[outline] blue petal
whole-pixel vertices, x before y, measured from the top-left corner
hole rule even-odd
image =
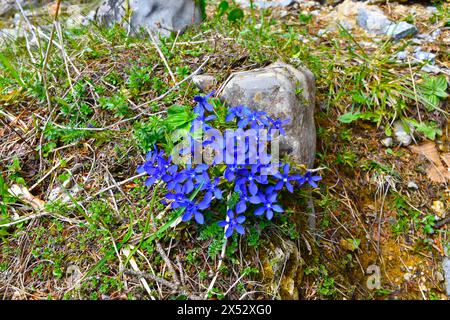
[[[198,207],[200,210],[204,210],[210,206],[211,198],[212,198],[212,194],[211,192],[207,192],[205,195],[203,200],[199,202]]]
[[[202,214],[198,212],[197,211],[194,215],[195,219],[197,223],[202,224],[204,223],[204,218]]]
[[[290,193],[293,193],[294,190],[293,189],[292,183],[291,185],[288,181],[286,184],[286,186],[287,188]]]
[[[268,195],[267,194],[268,201],[272,203],[276,201],[277,193],[272,193]]]
[[[260,196],[261,195],[256,195],[251,197],[250,196],[249,201],[253,204],[258,204],[262,202],[263,201]]]
[[[275,186],[275,190],[281,190],[283,186],[283,181],[278,181]]]
[[[226,116],[225,120],[226,122],[230,122],[234,120],[235,116],[234,114],[230,113]]]
[[[258,193],[258,188],[256,184],[252,181],[250,181],[249,188],[249,190],[252,195],[256,195],[257,191]]]
[[[279,205],[276,204],[272,206],[273,210],[280,213],[284,212],[283,208]]]
[[[224,227],[228,225],[228,222],[224,220],[220,221],[219,220],[218,224],[220,227]]]
[[[310,185],[314,188],[318,187],[317,183],[311,180],[308,181]]]
[[[147,178],[145,182],[146,187],[147,186],[149,186],[153,185],[156,179],[153,175],[152,177]]]
[[[191,219],[192,215],[192,213],[190,212],[185,212],[182,217],[182,221],[187,221]]]
[[[138,173],[140,174],[145,172],[145,165],[140,165],[139,167],[138,165],[137,172]]]
[[[289,172],[289,165],[290,164],[286,163],[283,168],[283,172],[286,176]]]
[[[270,220],[273,218],[273,211],[269,209],[266,211],[266,217],[269,221]]]
[[[244,235],[245,233],[245,231],[243,227],[244,226],[238,225],[237,224],[235,228],[236,230],[239,234]]]
[[[187,194],[191,192],[194,188],[194,186],[192,180],[187,180],[185,184],[183,186],[183,193]]]
[[[214,191],[214,195],[216,198],[217,199],[222,199],[222,191],[220,189],[216,188]]]
[[[246,204],[245,201],[242,200],[238,202],[236,206],[236,211],[238,214],[241,213],[245,212],[246,208]]]
[[[210,121],[216,119],[217,117],[213,115],[211,115],[207,116],[204,120],[205,121]],[[212,111],[212,107],[211,110],[208,111]]]
[[[264,207],[260,207],[256,209],[254,213],[254,215],[259,216],[263,214],[265,210],[265,209]]]

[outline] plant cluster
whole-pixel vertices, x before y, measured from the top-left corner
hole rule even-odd
[[[180,149],[179,154],[184,155],[189,151],[193,152],[197,143],[203,146],[214,145],[222,148],[221,153],[227,157],[227,162],[220,161],[215,157],[210,164],[202,163],[195,164],[190,160],[183,163],[175,163],[174,158],[174,151],[170,154],[162,148],[155,147],[147,154],[145,163],[138,167],[138,173],[146,173],[148,176],[145,182],[146,186],[165,184],[166,191],[163,202],[170,203],[171,209],[182,210],[182,220],[187,221],[193,219],[201,225],[205,222],[204,212],[212,207],[213,201],[222,201],[227,203],[225,218],[217,223],[224,228],[226,237],[230,237],[235,231],[240,234],[246,233],[243,225],[249,213],[258,216],[264,216],[270,221],[276,214],[284,211],[278,200],[281,190],[286,189],[290,192],[294,192],[294,186],[299,187],[306,184],[316,187],[321,177],[309,171],[304,174],[300,174],[292,169],[290,164],[272,160],[270,154],[266,154],[265,159],[252,151],[249,137],[239,142],[239,136],[234,139],[218,143],[211,137],[199,139],[198,131],[208,132],[215,129],[213,126],[218,117],[225,116],[222,122],[228,127],[244,130],[255,130],[257,140],[263,139],[258,132],[268,132],[273,134],[269,136],[268,140],[275,136],[275,131],[285,135],[283,127],[288,121],[283,119],[273,119],[262,111],[256,111],[244,106],[238,106],[227,109],[225,114],[211,102],[212,94],[204,96],[195,96],[197,104],[194,110],[195,117],[190,123],[188,130],[189,147]],[[233,204],[228,203],[226,198],[230,199],[233,194],[238,194],[237,201]],[[243,156],[243,161],[238,161],[239,156]]]

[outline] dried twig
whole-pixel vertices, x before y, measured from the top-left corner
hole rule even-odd
[[[177,82],[172,71],[171,70],[166,58],[165,57],[163,53],[159,47],[150,29],[148,28],[146,28],[146,30],[150,37],[152,41],[154,46],[155,46],[157,51],[160,56],[170,75],[174,84],[178,83]]]

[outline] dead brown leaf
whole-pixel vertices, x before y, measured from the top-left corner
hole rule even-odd
[[[430,163],[427,169],[427,174],[429,179],[434,182],[441,183],[446,183],[450,178],[450,172],[448,169],[450,166],[450,153],[446,153],[441,156],[447,166],[447,170],[444,166],[441,160],[441,158],[434,142],[427,142],[421,145],[413,146],[409,147],[415,153],[424,156]]]

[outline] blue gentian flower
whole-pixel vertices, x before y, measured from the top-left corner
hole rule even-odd
[[[181,179],[184,184],[182,188],[182,192],[186,194],[191,193],[197,183],[205,183],[210,180],[207,170],[210,167],[206,164],[199,164],[194,169],[191,165],[187,165],[186,169],[185,169],[179,173],[183,175]]]
[[[277,193],[275,191],[273,187],[268,187],[264,194],[260,192],[256,195],[250,198],[250,202],[254,204],[262,204],[262,206],[257,208],[254,213],[257,217],[258,216],[265,214],[267,219],[271,220],[275,211],[280,213],[284,211],[280,205],[276,204]]]
[[[182,221],[187,221],[194,217],[195,221],[200,224],[204,224],[204,217],[202,213],[200,211],[208,208],[212,199],[210,193],[206,193],[204,197],[200,202],[190,201],[189,200],[181,203],[181,207],[186,207],[185,212],[182,216]]]
[[[269,118],[271,125],[269,128],[269,135],[272,135],[273,131],[278,130],[281,135],[285,136],[286,134],[286,133],[283,127],[286,124],[290,123],[290,120],[288,119],[284,120],[276,119],[276,120]]]
[[[294,191],[293,186],[290,182],[291,181],[298,181],[301,177],[302,176],[293,175],[289,175],[290,165],[286,163],[283,167],[283,173],[278,172],[274,175],[277,179],[281,180],[277,182],[275,186],[275,190],[280,190],[285,186],[291,194]]]
[[[258,165],[252,165],[250,171],[246,169],[239,169],[238,172],[239,177],[236,181],[235,188],[236,191],[241,190],[245,187],[248,187],[250,194],[255,195],[258,191],[258,187],[256,183],[263,184],[268,184],[267,176],[263,175],[260,175],[260,170],[259,172],[260,166]]]
[[[212,104],[210,104],[208,100],[214,95],[214,92],[212,92],[204,96],[196,96],[194,97],[194,101],[198,103],[196,107],[194,108],[194,112],[199,115],[203,116],[205,110],[212,112],[213,111],[213,107]]]
[[[299,185],[304,185],[302,184],[307,183],[314,188],[318,187],[318,185],[316,182],[321,180],[322,178],[322,177],[317,175],[313,175],[312,172],[309,171],[304,174],[306,175],[301,176],[298,180]]]
[[[184,204],[189,201],[185,194],[181,193],[169,193],[165,195],[166,199],[174,201],[171,203],[171,207],[172,209],[176,209],[180,207],[185,206]]]
[[[258,129],[261,128],[261,124],[266,126],[270,125],[269,124],[266,117],[266,113],[262,111],[252,111],[250,114],[238,121],[238,127],[242,129],[246,127],[248,125],[250,125],[250,128],[254,129]]]
[[[197,132],[193,130],[195,130],[199,131],[200,130],[206,131],[212,128],[207,122],[212,120],[216,119],[216,116],[214,115],[205,116],[203,115],[198,115],[191,123],[190,133],[195,133]]]
[[[261,145],[266,145],[273,137],[273,132],[278,131],[282,135],[286,134],[283,127],[290,120],[273,119],[264,112],[252,110],[244,106],[229,107],[226,122],[234,121],[242,131],[249,129],[267,129],[263,131],[258,130],[256,140],[245,131],[241,136],[233,132],[233,139],[217,139],[215,134],[210,134],[210,138],[200,141],[195,134],[215,129],[208,122],[217,117],[207,112],[214,112],[213,104],[209,101],[213,93],[203,96],[197,96],[193,99],[197,102],[195,109],[196,118],[191,123],[190,134],[188,134],[191,144],[180,151],[180,155],[196,151],[198,147],[217,144],[221,152],[217,152],[213,161],[214,166],[222,162],[225,155],[225,161],[223,177],[214,176],[221,168],[211,168],[206,164],[193,165],[189,164],[182,168],[173,163],[172,157],[165,155],[163,150],[153,149],[147,153],[145,162],[137,168],[139,173],[146,173],[148,177],[145,183],[148,187],[160,180],[164,182],[168,191],[162,203],[169,203],[172,209],[185,208],[181,219],[185,222],[194,218],[197,223],[203,224],[205,219],[202,212],[210,207],[213,199],[223,199],[223,190],[239,192],[240,196],[234,209],[227,211],[226,220],[218,222],[220,226],[224,227],[225,237],[231,237],[234,231],[243,235],[245,231],[242,225],[246,218],[242,214],[248,211],[249,203],[255,205],[256,209],[253,213],[257,216],[264,215],[267,219],[271,220],[276,212],[280,213],[284,210],[277,202],[278,191],[285,187],[292,193],[294,186],[293,182],[297,181],[300,186],[307,183],[313,187],[317,187],[317,181],[322,179],[311,172],[307,172],[303,175],[290,175],[290,164],[270,163],[271,155],[266,153],[258,154]],[[268,175],[273,175],[276,180],[274,185],[266,187],[269,182]],[[221,184],[221,180],[227,180],[232,183]],[[258,148],[253,148],[252,142],[258,143]],[[193,192],[195,188],[198,192],[195,198]],[[218,185],[226,189],[221,190]]]
[[[166,186],[167,190],[173,191],[176,193],[180,193],[182,188],[182,181],[183,183],[186,179],[186,178],[182,172],[178,172],[173,175],[171,180],[168,182]]]
[[[246,190],[244,190],[240,192],[240,199],[237,203],[235,209],[237,214],[245,212],[247,208],[247,202],[251,201],[250,200],[250,196],[247,194]]]
[[[236,173],[239,168],[239,166],[235,164],[228,164],[226,168],[223,175],[227,180],[231,182],[231,181],[235,180],[236,177]]]
[[[242,216],[236,215],[236,217],[233,211],[234,210],[228,210],[227,213],[226,220],[218,222],[218,225],[225,228],[225,235],[228,239],[233,233],[235,229],[237,233],[238,233],[242,235],[246,233],[245,232],[244,228],[241,224],[246,220],[245,216],[240,215]]]
[[[215,177],[211,183],[211,181],[204,185],[204,190],[205,190],[212,195],[217,199],[222,199],[222,192],[218,187],[218,183],[220,182],[220,178],[219,177]]]
[[[225,120],[227,121],[225,122],[230,122],[234,120],[235,118],[242,119],[247,117],[251,114],[251,110],[249,108],[240,105],[235,107],[229,108],[228,113]]]
[[[171,167],[169,163],[164,157],[164,151],[157,152],[156,147],[155,150],[148,152],[146,158],[146,162],[142,165],[138,167],[137,172],[142,173],[146,172],[150,176],[146,179],[145,184],[147,186],[152,186],[156,181],[161,180],[162,176],[165,175],[166,171]]]

